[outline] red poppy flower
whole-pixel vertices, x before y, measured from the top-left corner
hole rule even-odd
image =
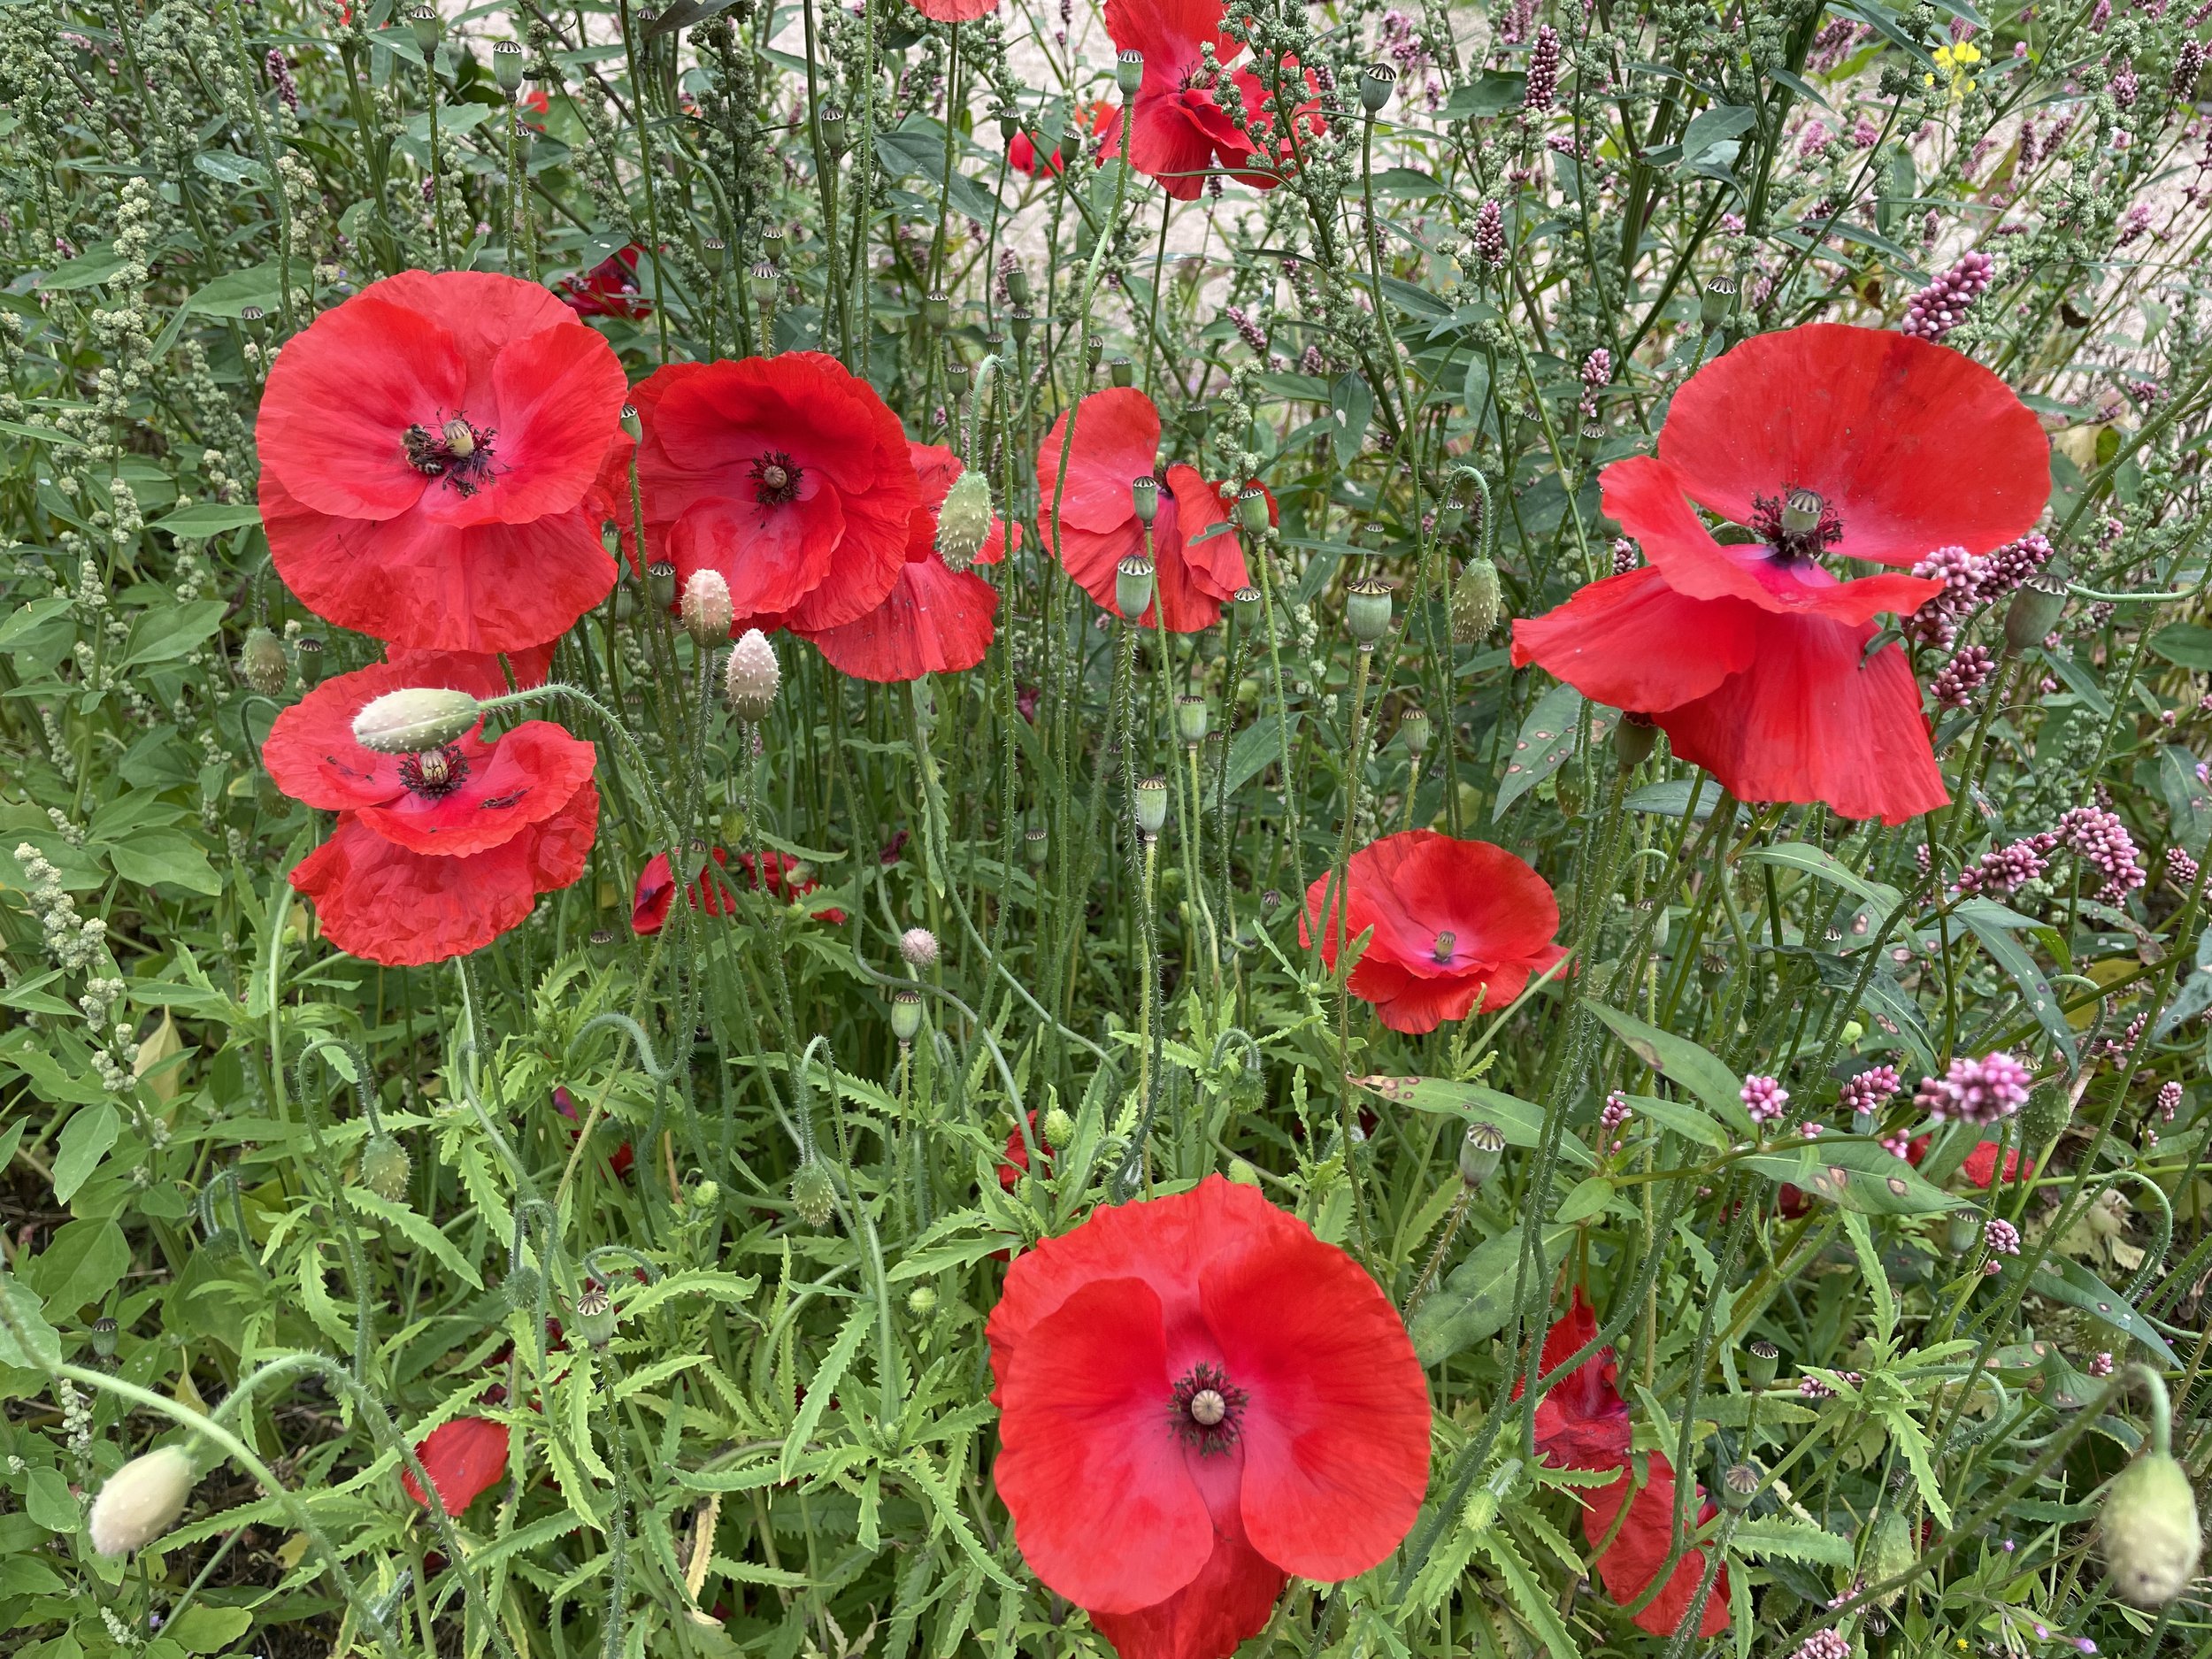
[[[498,1482],[506,1471],[511,1432],[505,1425],[482,1417],[457,1417],[440,1425],[416,1445],[415,1451],[447,1516],[460,1516],[478,1496]],[[427,1507],[427,1500],[411,1471],[403,1468],[401,1478],[403,1489],[413,1502]]]
[[[1558,1466],[1587,1471],[1622,1466],[1630,1452],[1632,1432],[1627,1405],[1617,1390],[1617,1370],[1613,1348],[1606,1346],[1556,1382],[1538,1400],[1535,1414],[1535,1441],[1538,1450]],[[1548,1331],[1540,1357],[1540,1380],[1547,1379],[1598,1334],[1596,1317],[1580,1286],[1574,1287],[1570,1310]],[[1522,1397],[1524,1384],[1516,1381],[1511,1398]]]
[[[572,1131],[572,1141],[581,1137],[580,1114],[571,1091],[565,1086],[557,1086],[552,1092],[552,1100],[557,1110],[562,1118],[579,1126]],[[634,1148],[629,1141],[622,1140],[616,1147],[608,1160],[611,1171],[617,1176],[626,1175],[634,1164]],[[557,1335],[557,1323],[549,1319],[549,1328]],[[602,1129],[612,1127],[603,1119]]]
[[[673,563],[679,592],[694,570],[713,567],[729,582],[734,612],[733,632],[786,626],[817,632],[859,620],[888,598],[903,568],[918,488],[903,431],[873,388],[824,353],[788,352],[773,358],[670,365],[651,375],[631,393],[644,428],[636,459],[650,557]]]
[[[1426,1384],[1397,1313],[1359,1265],[1251,1189],[1210,1176],[1188,1194],[1095,1210],[1083,1225],[1016,1259],[987,1325],[1002,1440],[995,1475],[1024,1556],[1043,1583],[1082,1607],[1125,1659],[1221,1659],[1263,1626],[1287,1575],[1338,1581],[1385,1560],[1411,1526],[1427,1485],[1430,1413]]]
[[[1279,136],[1269,88],[1247,68],[1230,65],[1244,47],[1222,30],[1225,9],[1221,0],[1108,0],[1105,16],[1109,34],[1117,49],[1143,53],[1143,77],[1130,110],[1128,158],[1134,169],[1159,180],[1171,197],[1194,200],[1215,165],[1248,185],[1273,188],[1294,151],[1287,136]],[[1234,80],[1249,127],[1240,128],[1222,108],[1214,91],[1225,76]],[[1293,115],[1305,134],[1319,134],[1323,126],[1317,97],[1301,104]],[[1121,111],[1115,111],[1106,153],[1120,154]],[[1311,73],[1286,58],[1285,75],[1302,75],[1307,91],[1317,90]],[[1203,49],[1213,47],[1213,66],[1207,65]]]
[[[664,925],[677,887],[667,854],[656,854],[645,864],[634,888],[633,929],[640,935],[657,933]],[[821,884],[804,874],[803,864],[771,849],[761,856],[769,895],[780,899],[798,900],[815,891]],[[692,902],[712,916],[735,914],[738,900],[736,887],[727,875],[703,864],[691,884]],[[735,866],[744,876],[749,888],[760,886],[754,854],[738,854]],[[813,918],[834,926],[848,919],[841,909],[832,907],[812,912]],[[713,865],[728,869],[731,860],[725,849],[711,849]]]
[[[1008,163],[1015,170],[1033,176],[1047,173],[1057,176],[1064,167],[1064,149],[1056,145],[1048,157],[1040,163],[1035,143],[1026,131],[1019,132],[1009,142]],[[1078,113],[1082,127],[1093,135],[1109,133],[1115,127],[1118,119],[1115,105],[1105,100],[1094,100]]]
[[[1991,1187],[1998,1167],[1999,1145],[1995,1141],[1985,1140],[1978,1141],[1959,1165],[1960,1173],[1974,1187],[1985,1190]],[[2032,1158],[2024,1160],[2019,1149],[2004,1152],[2002,1178],[2008,1185],[2034,1177],[2036,1164]],[[1914,1138],[1908,1146],[1907,1159],[1916,1168],[1924,1161],[1933,1137],[1925,1134]]]
[[[1006,1142],[1004,1160],[996,1167],[996,1178],[1002,1190],[1010,1191],[1032,1166],[1028,1148],[1020,1127],[1010,1131]],[[1035,1137],[1040,1155],[1049,1164],[1055,1150],[1038,1130],[1035,1111],[1026,1113],[1030,1134]]]
[[[546,118],[549,111],[549,96],[542,88],[536,88],[526,94],[519,101],[518,108],[521,112],[518,118],[524,125],[539,131],[544,131]]]
[[[1059,559],[1072,579],[1100,604],[1118,616],[1114,589],[1118,562],[1145,551],[1143,526],[1134,510],[1132,480],[1154,474],[1163,427],[1152,400],[1133,388],[1115,388],[1091,394],[1079,403],[1071,444],[1068,436],[1069,413],[1064,411],[1040,447],[1037,466],[1041,501],[1040,521],[1047,535],[1059,534]],[[1162,607],[1169,631],[1195,633],[1217,622],[1222,605],[1248,581],[1240,540],[1218,491],[1193,467],[1179,464],[1166,468],[1151,531],[1158,597],[1139,620],[1152,627]],[[1063,446],[1067,448],[1065,495],[1059,488]]]
[[[1673,398],[1656,457],[1616,462],[1602,472],[1604,510],[1641,543],[1648,565],[1591,584],[1547,616],[1514,624],[1514,663],[1536,662],[1598,701],[1647,716],[1668,733],[1678,757],[1705,767],[1740,799],[1825,803],[1845,816],[1898,824],[1948,801],[1908,660],[1893,643],[1867,655],[1878,613],[1909,614],[1941,589],[1939,583],[1897,573],[1841,582],[1819,562],[1824,553],[1909,565],[1942,544],[1985,551],[2030,529],[2048,495],[2047,444],[2033,415],[1993,375],[1952,350],[1882,331],[1816,324],[1748,341],[1694,375]],[[1755,542],[1721,546],[1685,496],[1754,532]]]
[[[497,652],[552,640],[609,592],[615,574],[588,497],[619,429],[626,378],[611,348],[544,288],[496,273],[406,272],[376,283],[321,316],[285,346],[271,370],[257,418],[263,518],[277,571],[301,601],[327,620],[405,648]]]
[[[1373,934],[1351,974],[1349,991],[1373,1004],[1386,1026],[1409,1033],[1423,1033],[1476,1010],[1501,1008],[1520,995],[1530,978],[1555,965],[1566,953],[1553,941],[1559,925],[1558,905],[1548,883],[1520,858],[1488,842],[1459,840],[1426,829],[1385,836],[1351,856],[1341,907],[1343,933],[1356,941],[1371,927]],[[1310,926],[1322,926],[1322,959],[1333,967],[1339,947],[1339,918],[1323,918],[1324,906],[1339,907],[1329,896],[1333,872],[1311,884],[1301,923],[1301,940],[1310,942]]]
[[[467,689],[483,696],[507,691],[510,674],[515,690],[541,687],[549,677],[557,641],[541,644],[516,649],[504,653],[505,666],[503,671],[500,654],[387,649],[386,661],[401,672],[404,686],[443,686]]]
[[[631,242],[589,270],[564,278],[559,286],[559,298],[578,318],[613,317],[641,321],[651,315],[651,303],[643,297],[638,277],[638,264],[644,249]]]
[[[910,0],[915,10],[932,20],[947,23],[968,22],[979,19],[995,9],[999,0]]]
[[[527,918],[538,894],[566,887],[580,875],[596,830],[595,748],[549,722],[528,721],[487,742],[478,726],[434,752],[396,756],[370,751],[353,741],[351,721],[371,699],[410,685],[445,685],[488,696],[506,687],[489,659],[457,655],[378,664],[326,681],[278,717],[263,747],[263,762],[280,790],[314,808],[339,812],[331,838],[289,872],[293,887],[313,901],[325,934],[344,951],[389,965],[418,965],[473,951]]]
[[[795,628],[815,643],[833,666],[853,678],[879,682],[909,682],[928,673],[965,671],[981,663],[991,643],[999,595],[988,581],[971,572],[953,572],[936,551],[937,516],[953,483],[966,469],[946,446],[914,442],[909,448],[921,497],[910,519],[905,562],[889,595],[876,609],[855,622],[819,632]],[[1004,556],[1004,524],[995,516],[975,563],[995,564]]]

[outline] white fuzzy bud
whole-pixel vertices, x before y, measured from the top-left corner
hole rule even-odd
[[[355,741],[373,751],[388,754],[411,754],[436,749],[465,734],[483,717],[480,701],[466,692],[449,688],[410,687],[384,695],[371,701],[355,716],[352,727]]]
[[[780,670],[772,647],[758,629],[749,629],[733,647],[725,674],[726,693],[732,710],[742,719],[758,721],[772,710],[780,684]]]
[[[939,511],[936,548],[947,568],[956,573],[967,571],[988,538],[992,516],[992,500],[988,483],[980,472],[969,469],[954,480]]]
[[[907,964],[918,969],[925,969],[935,964],[940,958],[940,946],[936,936],[927,928],[917,926],[906,930],[902,933],[899,945],[901,956]]]
[[[684,586],[680,602],[680,618],[685,629],[703,649],[726,639],[733,618],[733,602],[727,582],[718,571],[704,566],[694,572]]]
[[[98,1554],[114,1558],[138,1550],[166,1532],[183,1511],[196,1478],[190,1455],[181,1446],[165,1446],[127,1463],[107,1479],[92,1505],[88,1523],[91,1541]]]

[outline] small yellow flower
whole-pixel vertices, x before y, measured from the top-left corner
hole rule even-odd
[[[1947,77],[1951,102],[1959,102],[1976,84],[1971,69],[1983,59],[1979,49],[1970,41],[1939,46],[1932,54],[1933,60]],[[1934,74],[1924,75],[1924,85],[1932,87],[1937,83]]]

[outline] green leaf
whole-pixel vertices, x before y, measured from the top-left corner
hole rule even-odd
[[[2212,628],[2193,624],[2176,623],[2161,629],[2147,641],[2149,649],[2178,666],[2200,672],[2212,671]]]
[[[12,651],[46,624],[56,618],[69,616],[74,603],[73,597],[64,595],[28,602],[19,606],[0,621],[0,651]]]
[[[1886,1343],[1895,1333],[1898,1320],[1897,1302],[1872,1238],[1871,1229],[1863,1214],[1848,1209],[1842,1211],[1841,1220],[1859,1263],[1861,1272],[1873,1300],[1878,1337]]]
[[[2184,747],[2170,744],[2161,747],[2159,757],[2159,781],[2169,807],[2172,839],[2185,848],[2201,848],[2212,829],[2212,791],[2197,780],[2195,757]]]
[[[1743,856],[1744,862],[1767,864],[1798,870],[1848,891],[1877,909],[1885,918],[1901,901],[1901,895],[1893,887],[1864,878],[1845,866],[1823,849],[1796,841],[1749,849]]]
[[[1554,1219],[1562,1224],[1579,1223],[1601,1214],[1613,1195],[1615,1189],[1612,1182],[1601,1176],[1593,1175],[1584,1179],[1570,1191],[1555,1213]]]
[[[805,1397],[785,1438],[779,1460],[785,1479],[789,1479],[795,1462],[805,1449],[871,1327],[875,1315],[875,1303],[868,1301],[856,1301],[826,1355],[806,1384]]]
[[[213,898],[222,892],[222,883],[200,844],[183,832],[161,829],[137,834],[129,840],[104,845],[104,849],[119,877],[145,888],[166,884]]]
[[[1545,1586],[1539,1581],[1529,1563],[1521,1557],[1508,1532],[1494,1525],[1481,1532],[1479,1547],[1498,1571],[1517,1611],[1542,1643],[1551,1659],[1581,1659],[1582,1649],[1562,1622]]]
[[[219,599],[157,607],[142,613],[134,626],[124,666],[137,666],[179,660],[188,656],[219,631],[227,605]]]
[[[73,1535],[82,1525],[83,1512],[70,1489],[67,1479],[57,1469],[35,1466],[29,1471],[25,1508],[31,1519],[49,1532]]]
[[[170,513],[152,522],[149,527],[167,533],[180,539],[204,539],[237,529],[260,525],[261,516],[257,507],[211,502],[200,502]]]
[[[1544,1112],[1530,1102],[1479,1085],[1437,1079],[1372,1075],[1354,1079],[1357,1086],[1374,1093],[1387,1102],[1421,1111],[1455,1116],[1470,1125],[1485,1122],[1496,1127],[1509,1146],[1533,1148],[1541,1143]],[[1595,1160],[1586,1145],[1570,1131],[1562,1130],[1562,1148],[1568,1158],[1586,1167],[1594,1167]]]
[[[1282,722],[1275,713],[1262,715],[1231,741],[1222,787],[1223,797],[1230,797],[1271,764],[1279,762],[1283,749]],[[1289,713],[1290,741],[1294,745],[1301,713],[1295,710]]]
[[[634,1289],[621,1305],[625,1317],[635,1317],[671,1302],[691,1298],[736,1304],[747,1302],[759,1291],[759,1276],[741,1276],[724,1271],[701,1269],[664,1275],[654,1283]]]
[[[114,1220],[85,1218],[69,1222],[58,1230],[43,1252],[23,1267],[24,1282],[42,1297],[46,1308],[57,1316],[73,1317],[86,1305],[104,1301],[120,1282],[131,1265],[128,1241]]]
[[[1500,821],[1508,809],[1527,791],[1554,773],[1574,751],[1584,700],[1580,692],[1564,682],[1552,687],[1540,699],[1524,722],[1515,744],[1514,757],[1508,764],[1492,814],[1493,823]],[[1610,710],[1593,711],[1589,732],[1593,744],[1601,741],[1618,717]]]
[[[1960,1207],[1963,1201],[1942,1192],[1926,1180],[1911,1165],[1878,1144],[1865,1141],[1834,1142],[1824,1137],[1807,1141],[1800,1147],[1749,1156],[1742,1161],[1747,1166],[1777,1181],[1793,1184],[1809,1194],[1836,1203],[1843,1210],[1866,1214],[1916,1215],[1939,1213]]]
[[[2179,1361],[2164,1336],[2126,1300],[2083,1264],[2070,1258],[2050,1255],[2030,1279],[2030,1288],[2036,1294],[2076,1308],[2144,1344],[2165,1367],[2178,1367]]]
[[[271,261],[213,280],[195,292],[186,303],[186,311],[197,314],[232,319],[240,318],[246,308],[258,306],[265,311],[281,305],[280,264]]]
[[[1732,1549],[1751,1558],[1773,1557],[1844,1567],[1854,1565],[1853,1541],[1840,1534],[1783,1516],[1747,1517],[1739,1522],[1730,1541]]]
[[[191,1655],[218,1655],[239,1639],[252,1626],[253,1616],[248,1609],[215,1607],[202,1601],[189,1608],[163,1632]]]
[[[1526,102],[1526,76],[1525,73],[1486,70],[1475,79],[1454,88],[1441,114],[1447,122],[1494,115],[1522,106]]]
[[[35,288],[51,292],[73,291],[98,286],[112,279],[127,263],[108,243],[83,251],[36,281]]]
[[[1748,1132],[1752,1124],[1741,1101],[1742,1080],[1702,1047],[1607,1005],[1593,1002],[1585,1005],[1646,1064],[1694,1095],[1697,1100],[1725,1124],[1739,1133]]]
[[[910,1252],[887,1271],[887,1279],[893,1283],[925,1277],[947,1269],[961,1267],[1018,1246],[1022,1241],[1010,1234],[994,1233],[945,1240]]]
[[[1518,1282],[1522,1235],[1517,1228],[1479,1246],[1434,1291],[1416,1307],[1407,1324],[1421,1364],[1431,1367],[1502,1330],[1513,1316],[1515,1289]],[[1544,1229],[1543,1246],[1547,1260],[1554,1260],[1574,1233],[1572,1225],[1553,1225]]]
[[[114,1144],[120,1132],[121,1118],[116,1105],[104,1100],[73,1112],[57,1138],[52,1178],[57,1201],[66,1206]]]
[[[404,1203],[389,1202],[362,1187],[350,1185],[344,1189],[348,1202],[358,1211],[385,1223],[418,1247],[429,1252],[442,1265],[474,1288],[481,1290],[483,1283],[475,1266],[465,1259],[443,1233],[426,1217]]]
[[[2046,974],[2030,952],[2011,934],[2012,913],[1984,899],[1967,899],[1955,907],[1954,914],[1974,932],[1986,951],[2014,979],[2027,1008],[2071,1065],[2078,1061],[2078,1039]]]
[[[1908,1402],[1885,1398],[1876,1406],[1876,1413],[1888,1427],[1893,1440],[1905,1456],[1924,1501],[1939,1524],[1947,1528],[1953,1524],[1953,1514],[1932,1465],[1930,1443],[1924,1430],[1914,1417]]]
[[[219,182],[234,187],[262,184],[267,178],[267,172],[257,160],[226,151],[202,151],[193,157],[195,170]]]
[[[1725,1149],[1731,1143],[1731,1138],[1721,1126],[1694,1103],[1640,1094],[1624,1097],[1635,1114],[1701,1146],[1716,1150]]]

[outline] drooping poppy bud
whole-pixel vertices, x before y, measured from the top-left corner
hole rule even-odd
[[[404,1147],[389,1133],[379,1130],[365,1141],[359,1161],[359,1177],[362,1187],[388,1202],[398,1202],[404,1197],[411,1171],[411,1160]]]
[[[733,646],[725,672],[725,690],[731,710],[741,719],[756,721],[764,718],[774,706],[780,682],[780,670],[772,647],[758,629],[748,629]]]
[[[990,535],[992,501],[989,485],[980,470],[972,468],[963,472],[952,483],[939,511],[935,549],[949,570],[956,574],[968,571]]]
[[[363,747],[381,754],[415,754],[435,750],[463,737],[482,717],[481,703],[468,692],[442,687],[406,687],[370,700],[355,717],[352,725],[353,738]]]
[[[792,1185],[793,1202],[798,1215],[810,1227],[819,1228],[826,1225],[834,1212],[835,1195],[834,1186],[827,1171],[818,1160],[810,1158],[802,1164],[795,1175]]]
[[[282,690],[290,671],[280,640],[267,627],[257,626],[250,631],[239,651],[239,664],[242,679],[257,693],[272,696]]]
[[[1495,565],[1489,558],[1479,556],[1467,563],[1453,588],[1449,606],[1451,631],[1455,643],[1479,644],[1494,630],[1501,617],[1501,587]]]
[[[2162,1607],[2181,1595],[2193,1576],[2202,1547],[2196,1501],[2186,1473],[2171,1454],[2154,1450],[2144,1454],[2116,1477],[2108,1489],[2099,1522],[2109,1578],[2117,1595],[2132,1605],[2147,1609]]]
[[[140,1549],[166,1532],[182,1512],[197,1477],[190,1455],[181,1445],[165,1446],[126,1463],[105,1482],[94,1502],[88,1517],[89,1537],[96,1551],[106,1557],[121,1556]]]

